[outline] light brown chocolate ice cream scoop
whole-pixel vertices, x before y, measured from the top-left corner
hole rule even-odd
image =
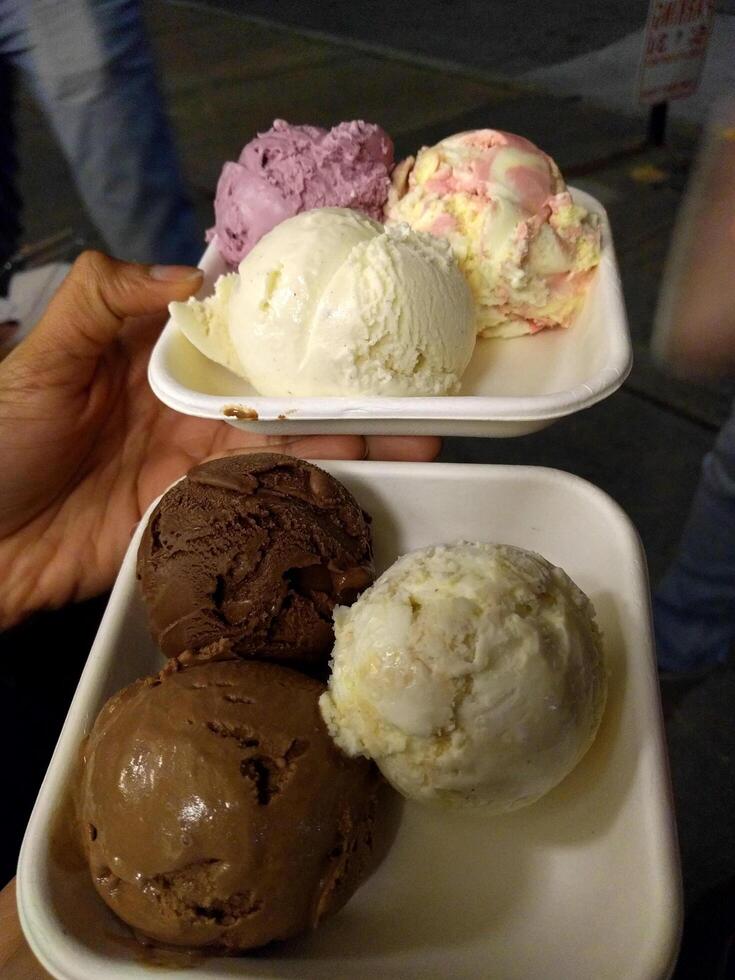
[[[310,667],[326,667],[333,641],[332,612],[335,604],[349,605],[374,578],[369,520],[346,488],[326,472],[301,460],[278,454],[249,454],[210,461],[191,470],[187,477],[168,491],[153,512],[138,549],[138,573],[153,633],[165,656],[175,657],[187,650],[206,657],[208,647],[219,642],[237,655]]]
[[[293,936],[316,926],[321,919],[338,910],[373,869],[387,846],[385,823],[387,788],[371,762],[344,757],[329,737],[316,704],[324,685],[293,670],[265,663],[230,661],[195,665],[185,669],[166,668],[159,676],[136,682],[109,700],[98,717],[85,748],[80,812],[81,828],[94,884],[104,901],[136,931],[163,943],[235,952]]]

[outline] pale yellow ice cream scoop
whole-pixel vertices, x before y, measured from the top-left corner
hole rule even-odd
[[[426,549],[401,557],[352,607],[335,609],[335,645],[329,690],[320,698],[320,708],[332,736],[346,753],[373,758],[389,781],[404,795],[417,801],[486,806],[492,812],[506,812],[532,803],[554,787],[574,768],[594,740],[606,701],[607,679],[600,636],[591,603],[565,572],[536,554],[511,546],[481,543],[460,543]]]
[[[402,225],[389,229],[350,209],[327,208],[304,212],[279,224],[259,241],[234,273],[219,279],[213,298],[170,304],[171,316],[185,335],[202,353],[248,379],[259,393],[266,396],[441,395],[457,392],[475,345],[474,304],[468,287],[447,244],[430,235],[419,234]]]

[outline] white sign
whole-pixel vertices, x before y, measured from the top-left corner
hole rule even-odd
[[[687,97],[697,91],[715,12],[715,0],[651,0],[644,37],[644,43],[639,76],[639,101],[651,104]]]

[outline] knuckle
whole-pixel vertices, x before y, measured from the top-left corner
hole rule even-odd
[[[104,281],[109,278],[112,260],[102,252],[93,250],[86,250],[77,257],[72,267],[70,278],[78,283],[81,288],[95,295]]]

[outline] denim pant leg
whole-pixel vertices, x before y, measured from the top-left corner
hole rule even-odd
[[[18,247],[21,231],[20,213],[21,201],[16,183],[18,164],[16,152],[16,133],[13,115],[15,90],[15,70],[26,43],[25,17],[17,0],[0,0],[0,265],[12,255]],[[0,295],[3,283],[0,277]]]
[[[139,0],[30,0],[29,17],[32,70],[37,91],[70,164],[76,182],[89,214],[115,256],[135,261],[196,264],[203,249],[203,236],[197,229],[193,210],[186,195],[173,139],[163,106]]]
[[[735,641],[735,405],[732,413],[720,431],[712,451],[705,456],[699,483],[675,561],[654,593],[654,619],[660,669],[691,671],[725,662]]]
[[[13,117],[14,73],[12,66],[0,56],[0,267],[16,251],[21,233],[20,216],[21,203],[15,181],[17,172],[17,159],[15,149],[15,134]],[[0,274],[0,295],[3,294],[4,279]]]

